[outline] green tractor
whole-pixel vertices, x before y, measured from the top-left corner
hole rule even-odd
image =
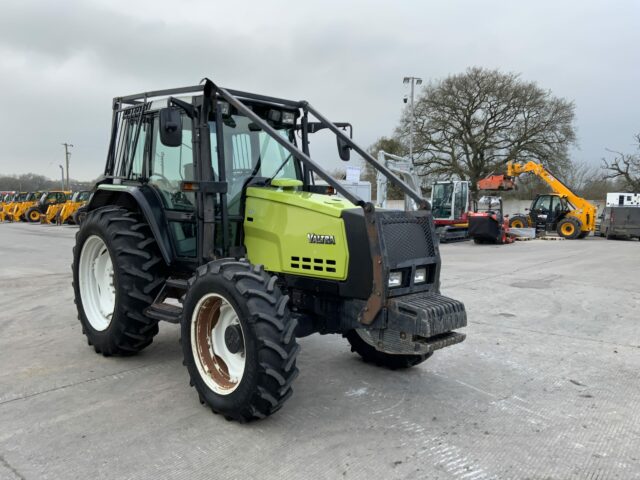
[[[201,402],[227,418],[243,422],[261,418],[276,412],[291,394],[296,374],[297,338],[314,333],[343,335],[363,360],[393,369],[410,367],[425,361],[434,351],[463,341],[466,335],[453,331],[467,325],[464,304],[439,294],[440,256],[429,203],[350,139],[351,125],[331,123],[308,103],[225,89],[206,79],[201,85],[114,98],[110,145],[104,174],[97,182],[76,239],[73,264],[73,285],[80,322],[90,345],[105,356],[135,354],[151,344],[161,320],[180,324],[184,362]],[[348,191],[309,156],[309,135],[326,128],[336,135],[340,159],[348,160],[352,149],[415,200],[420,209],[410,212],[378,210]],[[315,185],[315,177],[325,180],[326,185]]]

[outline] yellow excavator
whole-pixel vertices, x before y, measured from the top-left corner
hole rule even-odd
[[[559,236],[568,239],[584,238],[595,230],[596,207],[585,199],[577,195],[547,170],[541,163],[530,161],[525,163],[513,162],[507,162],[507,175],[494,175],[479,182],[479,186],[484,181],[496,188],[483,188],[488,189],[510,190],[514,184],[513,179],[525,173],[531,173],[539,177],[549,185],[553,193],[549,194],[539,194],[534,200],[528,212],[511,216],[509,222],[510,228],[523,228],[534,227],[545,232],[556,231]]]

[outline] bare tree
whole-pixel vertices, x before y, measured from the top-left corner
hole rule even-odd
[[[522,81],[518,75],[474,67],[461,74],[450,76],[443,80],[427,85],[415,104],[415,124],[414,147],[416,155],[414,159],[420,174],[456,176],[464,180],[470,180],[475,190],[477,180],[495,172],[502,172],[507,161],[537,159],[553,170],[559,170],[568,165],[568,149],[575,141],[573,103],[554,96],[534,83]],[[410,111],[406,109],[396,134],[406,142],[409,134]]]
[[[602,168],[609,171],[605,178],[612,179],[618,179],[623,181],[623,188],[632,191],[636,192],[640,191],[640,133],[634,136],[638,153],[632,154],[627,154],[611,150],[607,150],[615,155],[614,159],[610,161],[604,158]]]

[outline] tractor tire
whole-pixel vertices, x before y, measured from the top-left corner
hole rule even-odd
[[[85,221],[87,214],[87,212],[83,210],[79,210],[74,213],[73,213],[71,218],[72,218],[73,223],[79,226]]]
[[[558,223],[557,227],[557,231],[558,235],[566,239],[577,239],[581,233],[581,226],[580,221],[572,217],[566,217]]]
[[[528,228],[529,226],[529,220],[527,216],[523,215],[515,215],[509,219],[509,227],[512,228]]]
[[[29,223],[35,223],[40,222],[42,215],[41,211],[36,207],[31,207],[26,211],[24,215],[24,219]]]
[[[227,420],[245,422],[263,418],[276,412],[292,394],[291,384],[297,376],[296,359],[299,349],[295,335],[297,322],[291,318],[287,305],[288,296],[282,294],[276,283],[276,277],[266,273],[261,266],[252,265],[244,260],[222,259],[201,266],[189,281],[189,287],[185,297],[181,333],[184,363],[189,373],[191,386],[195,387],[201,403],[210,407],[213,412],[224,415]]]
[[[135,354],[151,344],[158,331],[157,320],[146,317],[143,312],[152,303],[165,281],[165,267],[156,242],[148,226],[138,214],[119,207],[102,207],[91,212],[86,221],[76,234],[76,244],[73,250],[73,286],[78,316],[89,345],[93,346],[96,352],[105,356]]]
[[[351,351],[360,355],[363,361],[393,370],[410,368],[425,361],[433,355],[433,353],[423,354],[423,355],[391,354],[380,352],[363,340],[356,330],[351,330],[342,335],[348,340],[351,347]]]

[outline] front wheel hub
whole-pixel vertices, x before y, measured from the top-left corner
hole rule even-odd
[[[243,337],[240,325],[236,324],[233,324],[228,326],[225,330],[225,336],[224,334],[225,343],[227,348],[232,354],[236,354],[240,352],[244,349]]]

